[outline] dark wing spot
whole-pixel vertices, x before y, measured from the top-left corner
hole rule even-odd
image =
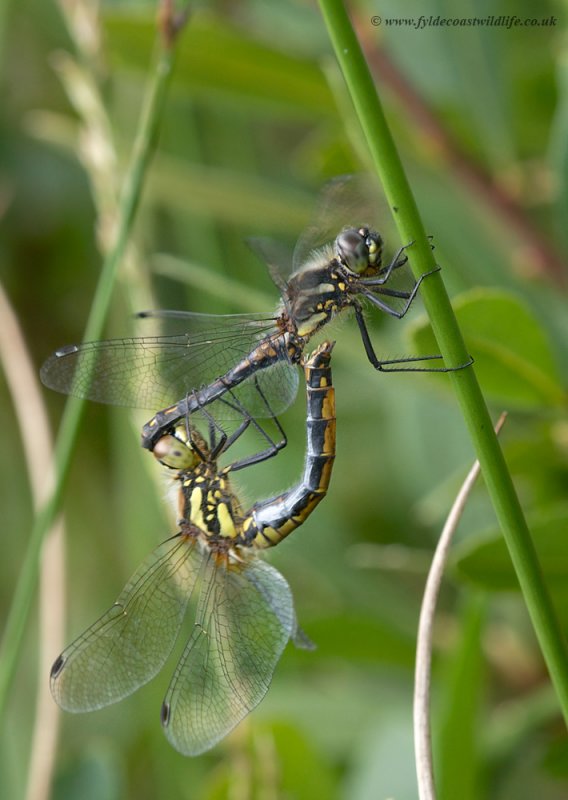
[[[67,345],[60,348],[55,352],[55,356],[59,358],[78,352],[79,349],[77,345]]]
[[[53,679],[57,677],[60,673],[65,663],[65,660],[61,654],[55,661],[51,669],[50,676]]]

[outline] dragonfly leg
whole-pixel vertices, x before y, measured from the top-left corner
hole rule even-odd
[[[407,257],[404,251],[414,244],[414,240],[405,245],[401,246],[388,265],[380,270],[379,276],[367,281],[367,285],[373,285],[378,286],[386,283],[389,279],[393,271],[405,265],[408,261],[408,255]],[[427,238],[431,241],[433,237],[430,234]],[[431,249],[435,248],[431,243]]]
[[[377,284],[365,280],[364,284],[365,288],[362,293],[367,298],[376,306],[387,313],[399,319],[403,318],[409,310],[411,305],[417,294],[421,284],[425,278],[439,271],[441,267],[437,266],[432,270],[421,275],[414,285],[410,292],[401,292],[383,287],[379,283],[376,292],[369,291],[369,287]],[[406,302],[401,310],[394,309],[386,303],[382,302],[375,294],[382,294],[386,296],[399,297],[406,299]]]
[[[211,451],[209,456],[210,460],[216,460],[221,454],[229,449],[251,425],[268,441],[269,447],[259,453],[235,462],[228,467],[225,471],[234,471],[253,464],[258,463],[273,456],[287,444],[287,437],[278,419],[272,412],[255,375],[255,386],[267,409],[274,421],[282,438],[279,442],[275,442],[238,399],[231,389],[227,389],[227,393],[232,399],[232,403],[224,397],[218,398],[217,402],[222,403],[243,416],[243,420],[235,431],[229,435],[225,431],[201,403],[197,393],[194,393],[196,406],[208,420]],[[219,441],[215,443],[216,432],[220,434]],[[199,452],[198,446],[193,445],[195,449]]]
[[[268,447],[257,453],[234,462],[227,467],[225,471],[237,471],[243,468],[259,463],[273,457],[282,449],[287,445],[287,436],[278,418],[273,414],[270,406],[260,386],[256,375],[254,379],[256,390],[261,398],[267,410],[269,416],[273,419],[276,426],[281,437],[280,441],[274,441],[266,431],[250,413],[246,409],[230,389],[227,393],[232,397],[233,403],[223,398],[223,402],[235,410],[239,410],[241,414],[246,417],[247,426],[251,424],[268,443]]]
[[[415,367],[406,365],[420,362],[443,359],[439,354],[432,355],[412,356],[398,359],[380,360],[375,353],[366,325],[361,307],[357,304],[354,307],[357,321],[368,360],[376,370],[384,372],[436,372],[443,373],[457,371],[469,366],[474,362],[472,357],[467,362],[456,367]]]
[[[379,277],[373,278],[371,282],[363,281],[368,285],[381,285],[387,282],[391,276],[393,271],[401,267],[407,263],[409,257],[405,254],[405,250],[413,244],[411,241],[409,244],[401,246],[388,265],[381,269]]]
[[[213,417],[200,400],[198,392],[194,392],[186,397],[186,404],[190,406],[190,397],[194,398],[194,404],[197,410],[199,410],[207,420],[209,433],[209,451],[208,460],[214,460],[232,444],[242,433],[248,425],[248,421],[244,419],[241,428],[229,437],[225,431]],[[193,448],[201,456],[200,450],[195,438],[192,434],[192,429],[189,422],[189,413],[185,417],[186,431]],[[217,434],[220,435],[217,442]]]

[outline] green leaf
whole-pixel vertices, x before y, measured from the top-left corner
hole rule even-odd
[[[482,388],[492,401],[502,404],[509,408],[530,409],[546,406],[558,406],[566,402],[566,395],[560,383],[551,347],[546,335],[526,304],[510,293],[491,289],[475,289],[461,295],[453,301],[453,307],[468,348],[475,360],[475,369]],[[411,331],[413,350],[423,353],[436,353],[436,346],[430,326],[421,320]]]
[[[454,565],[458,574],[490,590],[518,590],[519,588],[506,545],[499,531],[495,529],[470,537],[455,549]],[[568,538],[567,534],[568,506],[564,505],[529,520],[531,533],[546,581],[551,589],[566,589],[568,578]]]

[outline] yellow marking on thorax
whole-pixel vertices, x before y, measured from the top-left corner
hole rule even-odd
[[[192,523],[203,530],[207,530],[203,519],[202,510],[202,499],[203,497],[201,488],[195,488],[190,497],[190,519]]]
[[[237,534],[233,519],[226,504],[224,503],[220,503],[217,509],[217,515],[220,527],[220,533],[223,537],[232,538],[236,538]]]
[[[298,336],[305,336],[314,333],[314,332],[319,324],[328,318],[328,315],[324,313],[320,313],[318,314],[314,314],[308,319],[300,326],[298,328]]]
[[[321,283],[315,288],[314,292],[319,294],[335,292],[335,286],[330,283]]]

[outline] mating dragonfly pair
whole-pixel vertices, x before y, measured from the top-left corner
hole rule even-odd
[[[196,594],[193,631],[175,671],[162,706],[162,722],[169,741],[184,755],[197,755],[211,748],[256,706],[266,694],[277,661],[290,638],[299,648],[313,646],[297,625],[291,591],[284,577],[273,567],[256,557],[258,551],[276,544],[302,524],[327,492],[335,453],[335,407],[330,365],[331,343],[325,342],[306,361],[307,420],[305,469],[301,481],[291,489],[244,511],[230,484],[230,473],[242,465],[241,461],[220,468],[217,461],[253,419],[247,418],[232,437],[227,437],[210,417],[209,443],[193,427],[186,432],[185,425],[156,442],[155,457],[176,473],[179,532],[158,547],[134,574],[113,606],[58,657],[50,672],[53,697],[64,710],[80,712],[98,709],[126,697],[157,674],[173,649],[192,596]]]
[[[275,545],[306,520],[328,489],[335,452],[335,417],[330,362],[332,344],[327,342],[306,357],[308,341],[341,311],[353,308],[368,359],[378,371],[449,371],[444,367],[418,366],[414,363],[441,358],[435,355],[383,361],[376,356],[363,316],[362,299],[398,319],[406,314],[426,274],[407,288],[394,288],[393,280],[407,261],[403,248],[383,267],[381,236],[361,223],[358,182],[349,177],[335,180],[325,190],[313,225],[301,236],[294,253],[292,274],[285,278],[263,242],[272,275],[282,294],[277,314],[215,316],[177,312],[146,312],[140,316],[183,323],[184,333],[89,343],[60,349],[42,366],[42,381],[53,389],[103,402],[137,407],[162,408],[143,428],[141,443],[174,472],[178,487],[179,533],[159,547],[133,576],[112,608],[57,658],[52,670],[52,691],[58,704],[70,711],[86,711],[104,706],[130,694],[157,673],[172,650],[192,595],[196,595],[195,625],[162,706],[162,721],[169,740],[181,752],[193,756],[212,747],[262,700],[285,644],[291,638],[299,647],[309,643],[297,626],[290,589],[281,574],[255,556],[258,550]],[[287,441],[273,442],[259,425],[258,418],[275,417],[294,400],[298,385],[297,365],[304,363],[307,392],[307,446],[303,478],[295,488],[243,511],[229,483],[229,473],[275,455]],[[216,461],[252,423],[270,442],[266,450],[221,468]],[[208,420],[209,442],[197,431],[196,419]],[[237,419],[239,424],[230,436],[225,433],[223,422]]]

